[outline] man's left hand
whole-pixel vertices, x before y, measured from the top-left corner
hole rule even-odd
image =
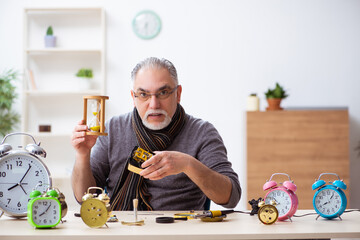
[[[148,160],[144,162],[141,167],[145,169],[141,171],[140,174],[142,177],[152,180],[158,180],[170,175],[174,175],[183,172],[185,172],[189,164],[193,157],[189,155],[180,152],[172,151],[162,151],[160,152],[153,152],[156,154]]]

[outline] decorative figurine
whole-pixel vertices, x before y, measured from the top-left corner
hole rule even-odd
[[[84,120],[84,124],[88,125],[88,127],[90,131],[86,132],[87,135],[107,135],[107,133],[105,133],[105,100],[109,99],[109,97],[107,96],[85,96],[83,97],[84,101],[84,114],[83,118]],[[88,113],[91,113],[89,117]]]

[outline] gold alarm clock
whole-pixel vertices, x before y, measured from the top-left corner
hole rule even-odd
[[[258,203],[260,208],[258,211],[258,217],[260,221],[264,224],[269,225],[274,223],[277,221],[279,213],[275,205],[275,202],[271,202],[271,204],[265,204],[264,200]]]
[[[89,187],[86,194],[82,197],[82,201],[83,201],[81,206],[80,213],[81,218],[85,224],[92,228],[99,228],[105,225],[107,226],[106,223],[110,217],[111,213],[110,208],[110,199],[103,189],[99,187]],[[97,195],[96,193],[90,193],[91,190],[100,190],[101,194]]]

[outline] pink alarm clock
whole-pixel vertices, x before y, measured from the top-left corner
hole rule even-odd
[[[295,193],[297,187],[290,178],[289,174],[283,173],[274,173],[268,181],[264,184],[263,189],[265,191],[269,190],[269,192],[265,195],[264,199],[266,204],[270,204],[275,203],[279,214],[278,219],[280,221],[288,219],[291,221],[291,218],[295,213],[298,207],[298,199]],[[280,187],[272,178],[276,175],[283,175],[287,176],[289,180],[282,183]]]

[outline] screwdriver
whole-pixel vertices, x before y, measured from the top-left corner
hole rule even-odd
[[[196,218],[211,217],[210,218],[218,217],[228,214],[236,212],[233,210],[227,210],[223,211],[219,210],[210,210],[208,211],[204,211],[203,214],[195,215],[195,219]]]

